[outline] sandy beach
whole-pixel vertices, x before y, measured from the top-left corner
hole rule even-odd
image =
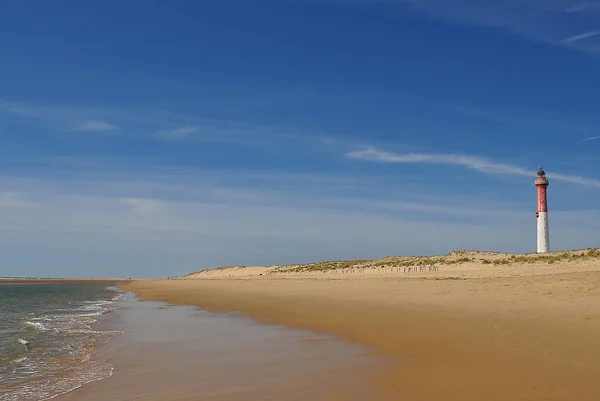
[[[435,258],[387,258],[380,261],[355,261],[338,264],[297,265],[282,267],[233,267],[196,273],[181,280],[134,281],[121,285],[124,289],[135,292],[142,300],[160,300],[175,304],[196,305],[211,311],[238,311],[261,322],[280,324],[334,335],[341,339],[362,345],[394,362],[361,377],[368,384],[383,391],[380,400],[597,400],[600,395],[600,348],[596,345],[600,334],[600,260],[596,251],[584,250],[567,253],[554,253],[536,260],[537,255],[511,255],[465,251]]]

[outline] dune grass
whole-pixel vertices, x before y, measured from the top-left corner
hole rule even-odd
[[[405,268],[461,265],[468,263],[480,263],[486,266],[506,266],[516,264],[552,264],[562,261],[582,261],[600,257],[600,248],[590,248],[582,250],[545,254],[505,255],[495,252],[461,251],[454,251],[444,256],[411,256],[405,257],[391,256],[378,260],[349,260],[327,261],[311,263],[280,266],[274,269],[271,273],[289,273],[322,272],[356,268],[367,269],[390,268]],[[184,277],[193,276],[211,270],[223,270],[235,268],[242,268],[246,266],[223,266],[216,269],[205,269],[189,274]]]

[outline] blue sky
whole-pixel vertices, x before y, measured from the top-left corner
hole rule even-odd
[[[552,249],[600,246],[600,116],[597,111],[600,100],[600,1],[518,0],[491,1],[392,0],[133,1],[54,1],[10,0],[3,2],[0,23],[0,275],[163,277],[226,264],[280,264],[328,259],[375,258],[398,254],[440,254],[456,249],[484,249],[511,252],[535,251],[535,171],[542,162],[550,177],[549,202]]]

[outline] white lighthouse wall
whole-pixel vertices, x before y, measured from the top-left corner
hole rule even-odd
[[[537,253],[545,253],[550,251],[549,240],[549,231],[548,216],[548,212],[539,212],[539,216],[537,219]]]

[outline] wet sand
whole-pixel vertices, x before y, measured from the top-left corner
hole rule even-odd
[[[88,384],[79,389],[57,398],[61,401],[200,400],[231,401],[332,400],[363,401],[374,397],[374,389],[356,377],[368,377],[375,368],[386,362],[369,354],[367,348],[341,342],[329,336],[278,326],[261,324],[237,314],[215,314],[187,306],[172,306],[159,302],[138,302],[132,295],[128,295],[122,311],[104,316],[96,325],[98,329],[120,330],[124,333],[94,352],[95,359],[113,364],[115,368],[112,378]]]
[[[380,395],[362,399],[377,400],[473,401],[490,400],[598,400],[600,396],[600,351],[600,272],[592,271],[546,275],[537,273],[535,265],[521,276],[512,277],[502,274],[476,278],[435,275],[419,278],[362,278],[348,277],[341,279],[314,278],[256,277],[237,279],[136,281],[122,285],[147,300],[162,300],[178,304],[197,305],[212,311],[240,311],[261,321],[332,334],[351,342],[370,347],[394,362],[372,377],[368,375],[364,378],[383,391]]]

